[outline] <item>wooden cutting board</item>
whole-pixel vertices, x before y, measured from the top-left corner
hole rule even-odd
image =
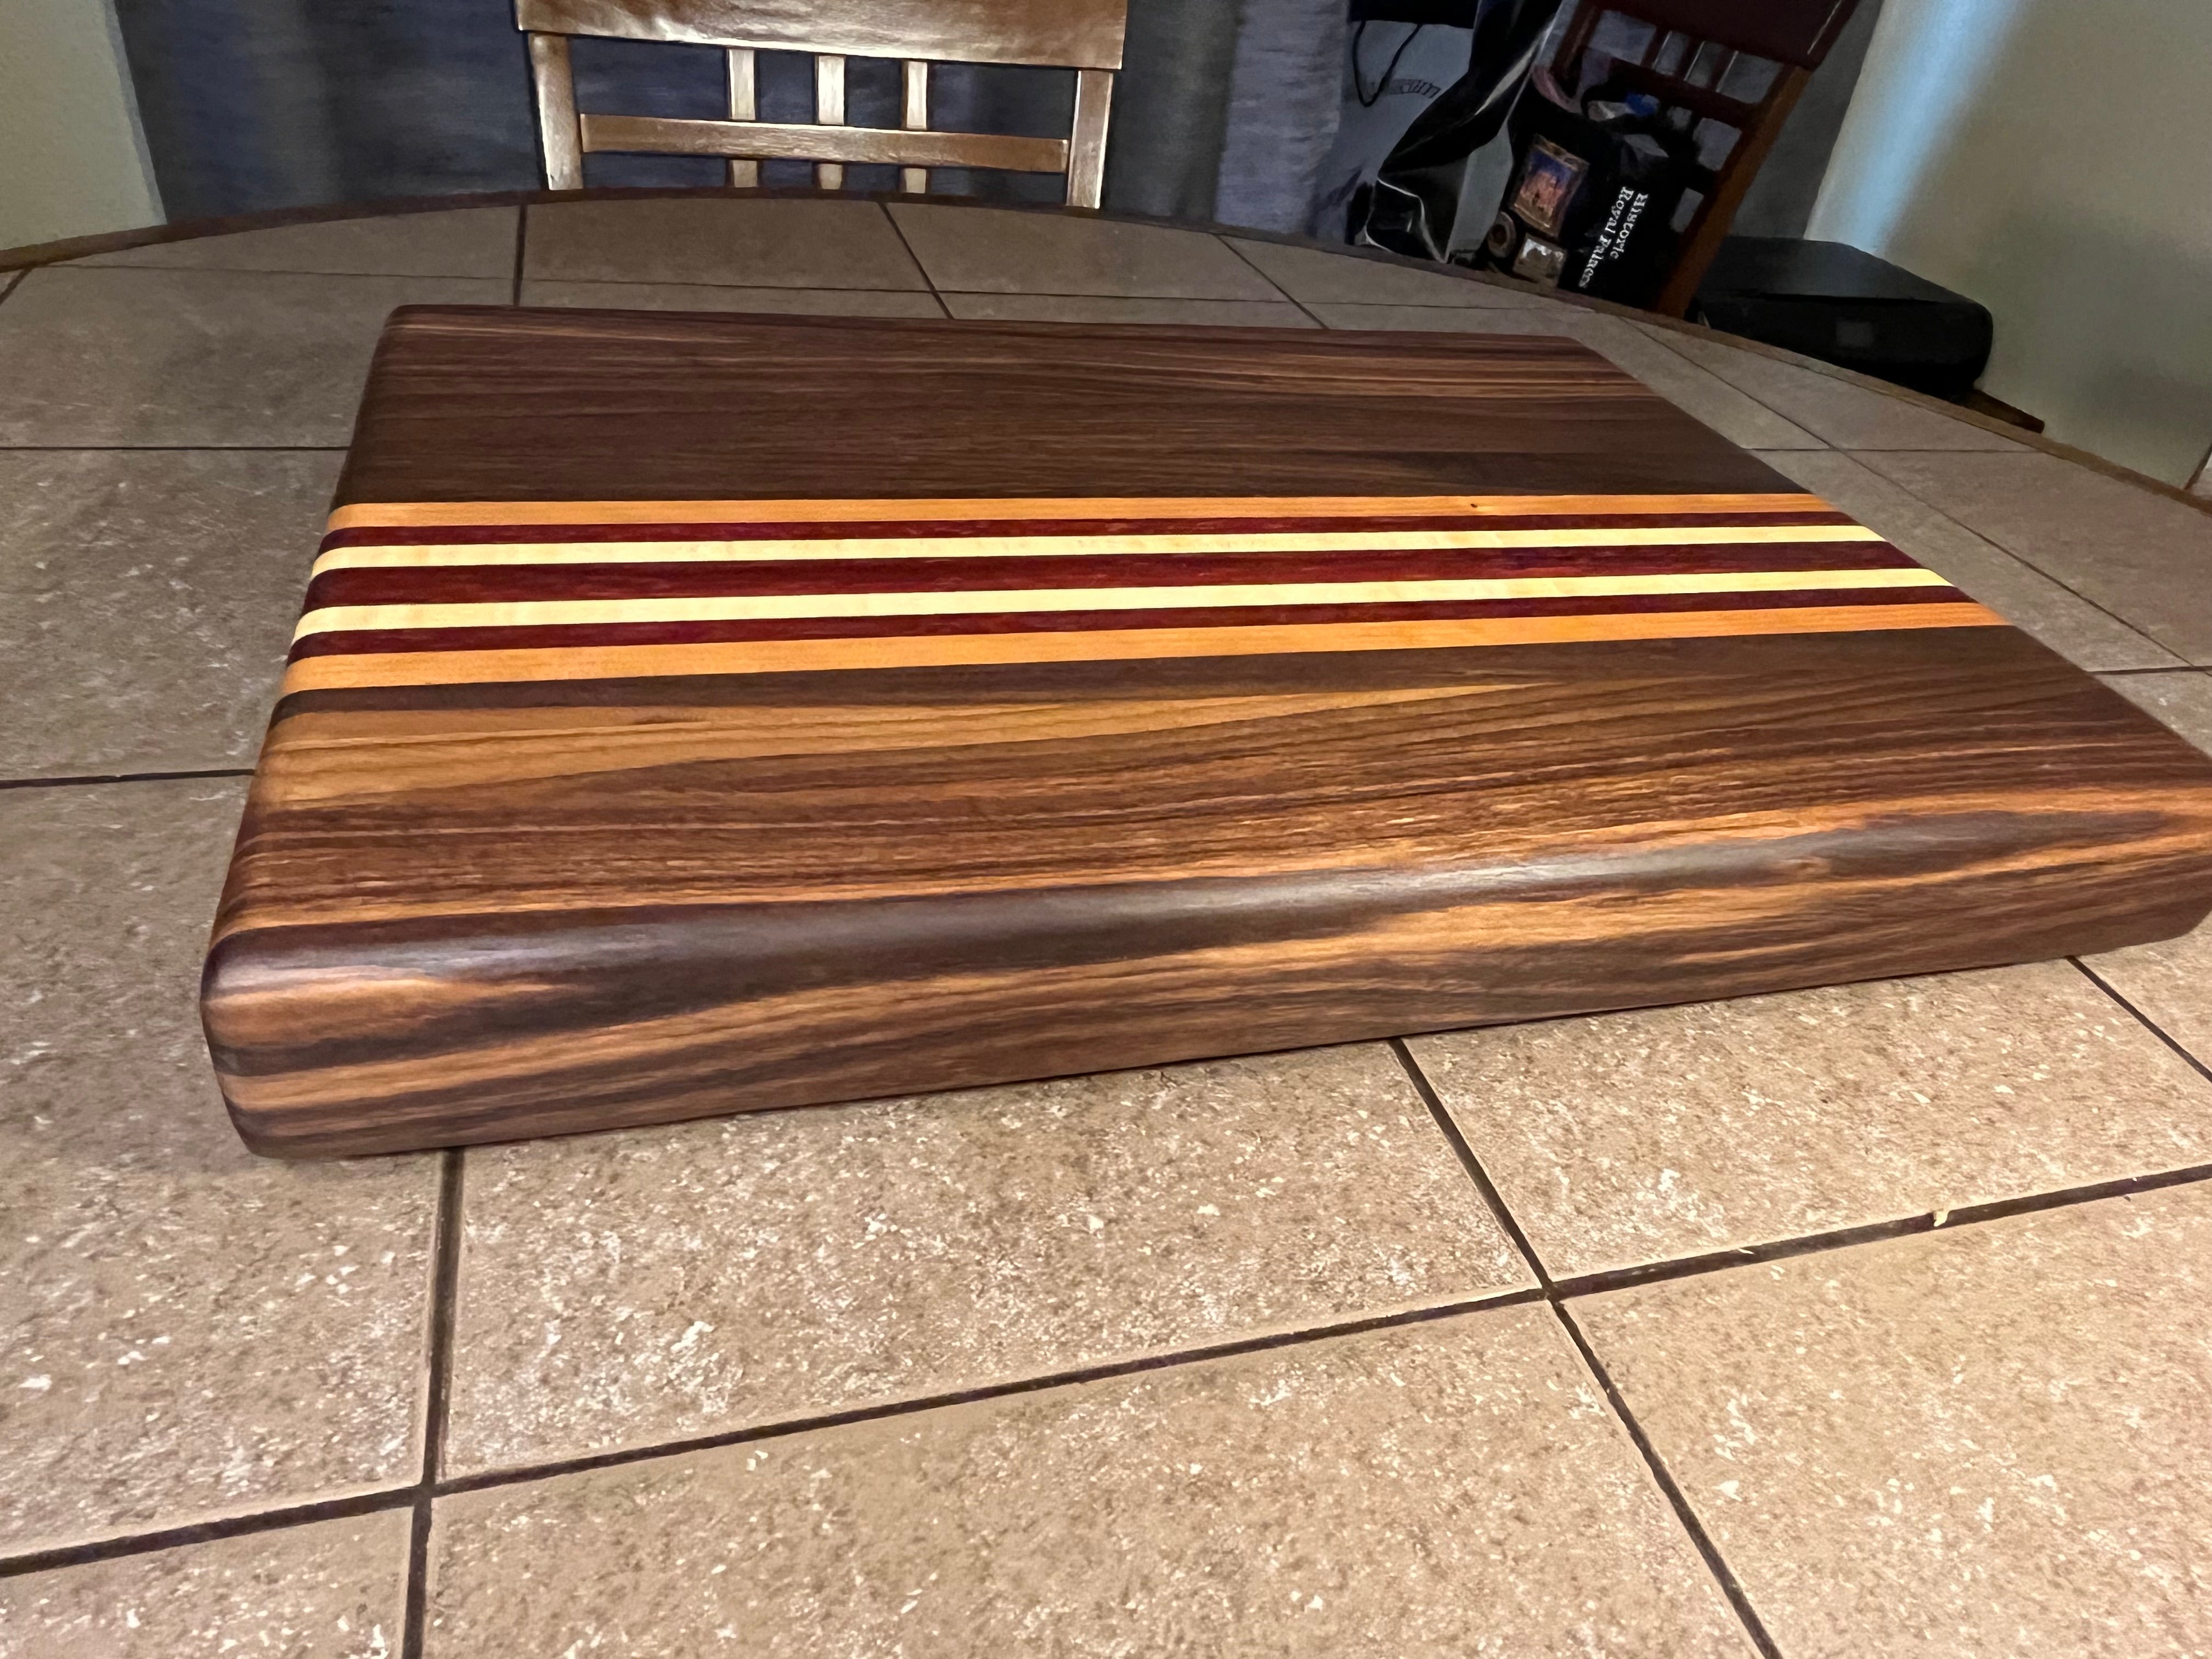
[[[249,1146],[297,1156],[420,1148],[927,1090],[2100,951],[2184,931],[2212,907],[2212,762],[1934,575],[1574,343],[1551,339],[415,307],[388,326],[246,811],[204,979],[205,1021],[226,1098]]]

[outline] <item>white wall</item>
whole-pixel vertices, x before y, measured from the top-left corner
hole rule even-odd
[[[1868,250],[1989,306],[1996,319],[1996,345],[1984,389],[2047,420],[2051,435],[2178,484],[2189,480],[2212,435],[2212,0],[1888,0],[1807,234]]]
[[[162,215],[144,154],[108,0],[0,0],[0,248],[160,222]]]

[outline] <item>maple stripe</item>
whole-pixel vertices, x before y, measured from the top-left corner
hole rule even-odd
[[[763,499],[709,501],[363,502],[340,507],[328,516],[331,532],[363,527],[737,523],[779,519],[823,522],[878,520],[902,523],[980,517],[1038,521],[1076,518],[1151,519],[1233,516],[1331,518],[1431,513],[1542,514],[1587,512],[1667,514],[1826,509],[1827,504],[1807,492],[1770,494],[1232,497]]]
[[[734,540],[376,545],[353,545],[325,551],[313,563],[314,575],[338,569],[508,564],[875,560],[957,557],[983,559],[1040,556],[1206,556],[1224,554],[1648,547],[1881,542],[1879,533],[1853,524],[1709,526],[1681,525],[1628,528],[1455,529],[1374,532],[1264,532],[1217,534],[889,538],[785,540]]]
[[[756,641],[316,656],[298,659],[288,668],[281,694],[331,689],[914,668],[969,665],[1480,647],[1618,641],[2005,626],[2004,619],[1974,603],[1802,608],[1762,611],[1621,613],[1565,617],[1197,629],[1173,629]]]
[[[860,617],[699,619],[512,626],[439,627],[317,633],[295,642],[293,657],[333,654],[753,641],[1159,629],[1188,631],[1292,624],[1316,628],[1369,623],[1770,609],[1783,605],[1834,609],[1834,592],[1823,590],[1797,592],[1699,593],[1630,597],[1532,598],[1468,603],[1246,606],[1217,609],[1093,610]],[[1889,605],[1953,605],[1961,597],[1946,586],[1891,591],[1881,597]]]
[[[1197,584],[1146,586],[669,597],[665,598],[332,606],[309,611],[297,625],[295,640],[324,632],[812,617],[864,617],[1054,611],[1444,603],[1508,599],[1949,586],[1936,573],[1916,568],[1875,569],[1268,584]]]

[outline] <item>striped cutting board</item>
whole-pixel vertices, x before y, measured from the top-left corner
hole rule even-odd
[[[1717,440],[1601,361],[1562,340],[1463,340],[433,310],[394,321],[305,602],[216,932],[204,1003],[225,1097],[250,1145],[289,1155],[416,1147],[895,1093],[2099,949],[2179,930],[2212,906],[2212,765],[1873,532]]]

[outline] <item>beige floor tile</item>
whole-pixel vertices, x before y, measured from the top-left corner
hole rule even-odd
[[[1968,421],[1956,419],[1899,396],[1892,396],[1712,338],[1638,325],[1650,337],[1756,398],[1759,401],[1837,448],[1858,449],[2017,451],[2021,447]]]
[[[2048,963],[1417,1039],[1413,1051],[1552,1273],[1586,1273],[2212,1161],[2212,1087],[2068,964]]]
[[[391,1659],[401,1646],[409,1524],[407,1511],[393,1510],[0,1579],[0,1659],[179,1659],[182,1656],[282,1656],[283,1659]]]
[[[1547,1310],[1524,1306],[458,1497],[439,1506],[428,1653],[434,1659],[588,1650],[612,1639],[635,1654],[1158,1655],[1747,1655],[1748,1646],[1722,1597]]]
[[[1316,328],[1315,319],[1297,306],[1283,301],[1178,300],[1125,297],[948,293],[943,297],[953,317],[966,319],[1053,322],[1151,325],[1188,325],[1274,328]]]
[[[2108,676],[2105,682],[2201,748],[2212,753],[2212,673],[2186,671],[2169,673],[2121,674]]]
[[[0,730],[0,776],[22,777],[246,765],[256,753],[342,457],[331,453],[82,451],[0,453],[0,699],[9,713]]]
[[[520,209],[493,207],[331,221],[202,237],[94,256],[71,263],[82,265],[323,274],[480,277],[512,281]]]
[[[1576,330],[1577,337],[1729,441],[1748,450],[1820,449],[1825,435],[1756,400],[1650,339],[1637,325],[1613,317],[1588,316]]]
[[[1388,1049],[1370,1046],[988,1090],[905,1102],[748,1116],[659,1131],[540,1143],[470,1154],[448,1461],[456,1471],[521,1463],[794,1419],[1384,1311],[1452,1302],[1531,1282]]]
[[[2082,666],[2096,671],[2179,665],[2181,659],[2140,632],[1954,521],[1863,464],[1863,459],[1837,451],[1767,453],[1762,456],[1771,465],[1888,538],[1893,544],[2036,638]]]
[[[2212,923],[2178,939],[2086,958],[2095,972],[2202,1063],[2212,1067]]]
[[[33,271],[0,307],[0,445],[342,446],[348,441],[370,354],[389,312],[407,304],[506,304],[510,283],[448,278],[312,276],[192,270],[50,268]]]
[[[1425,304],[1309,301],[1300,302],[1328,328],[1346,331],[1437,331],[1486,334],[1545,334],[1573,337],[1587,315],[1565,305],[1544,303],[1487,307]]]
[[[2127,1658],[2212,1652],[2212,1187],[2197,1185],[1626,1291],[1573,1304],[1589,1338],[1783,1652],[1795,1659]]]
[[[1203,299],[1280,301],[1277,289],[1210,233],[1056,215],[923,204],[893,204],[888,209],[936,288],[946,291]]]
[[[927,291],[846,289],[784,289],[699,284],[661,284],[529,280],[521,284],[521,302],[525,306],[699,312],[718,311],[767,314],[824,314],[873,317],[942,318],[945,310],[935,296]]]
[[[928,285],[880,207],[872,203],[829,200],[683,198],[560,203],[528,209],[523,275],[530,278],[805,289],[926,289]]]
[[[2022,452],[2008,455],[1868,454],[1866,462],[1922,499],[2118,616],[2191,663],[2212,664],[2212,514],[2051,455]]]
[[[1542,296],[1515,288],[1503,287],[1447,270],[1424,270],[1341,252],[1230,237],[1229,245],[1292,298],[1303,301],[1490,307],[1508,307],[1543,304]]]
[[[1330,329],[1426,330],[1480,333],[1561,334],[1577,339],[1733,443],[1751,449],[1819,448],[1821,443],[1738,390],[1646,339],[1634,325],[1553,301],[1509,310],[1314,303],[1308,307]]]
[[[19,1552],[222,1514],[406,1483],[417,1474],[427,1283],[438,1166],[433,1158],[286,1166],[248,1156],[232,1134],[212,1084],[194,1007],[199,957],[244,790],[240,780],[14,790],[0,794],[0,1551]]]

